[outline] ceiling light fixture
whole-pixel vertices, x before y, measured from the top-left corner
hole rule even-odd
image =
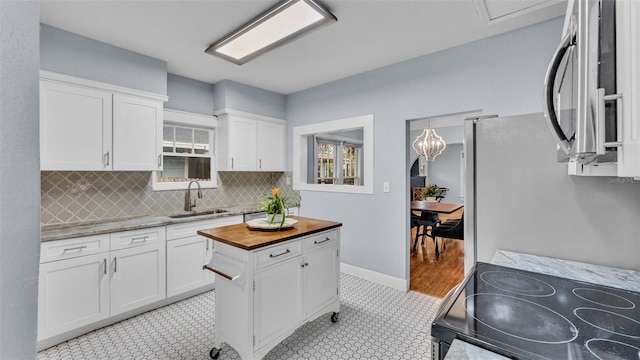
[[[430,128],[426,128],[423,132],[412,144],[413,149],[415,150],[418,155],[424,156],[427,161],[431,161],[435,159],[438,155],[442,153],[446,147],[446,144],[442,137],[436,134],[435,130]]]
[[[334,15],[314,0],[287,0],[257,17],[208,47],[205,52],[211,55],[217,56],[234,63],[241,65],[254,58],[297,37],[310,30],[327,23],[338,21]]]

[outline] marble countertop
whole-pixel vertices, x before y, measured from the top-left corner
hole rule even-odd
[[[636,271],[616,268],[573,261],[508,251],[498,250],[492,259],[491,263],[497,265],[556,276],[607,286],[640,292],[640,272]],[[465,342],[455,339],[445,358],[447,360],[462,360],[473,359],[502,360],[508,358]]]
[[[263,211],[253,205],[237,205],[215,208],[226,210],[227,212],[211,214],[189,216],[176,218],[170,216],[186,214],[186,211],[179,214],[169,214],[165,216],[147,216],[86,222],[49,225],[45,225],[41,226],[41,242],[57,240],[76,237],[102,234],[106,233],[139,229],[165,225],[228,217]],[[204,213],[214,209],[198,209],[194,213]]]

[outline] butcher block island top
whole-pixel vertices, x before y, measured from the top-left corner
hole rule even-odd
[[[291,227],[285,229],[265,231],[257,229],[252,229],[245,223],[230,225],[211,229],[199,230],[198,234],[217,241],[245,250],[253,250],[281,242],[335,228],[341,227],[342,223],[296,216],[289,216],[286,218],[291,218],[299,221]]]

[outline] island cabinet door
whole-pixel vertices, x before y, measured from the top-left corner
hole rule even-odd
[[[305,258],[306,265],[304,268],[304,288],[305,318],[312,317],[326,307],[338,300],[339,294],[339,269],[338,244],[336,242],[329,246],[325,246],[316,250],[310,251]]]
[[[269,267],[255,274],[254,279],[255,283],[254,296],[254,351],[259,349],[277,339],[282,335],[295,329],[302,322],[302,285],[303,269],[301,259],[299,256]]]

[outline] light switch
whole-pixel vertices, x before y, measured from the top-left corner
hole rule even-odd
[[[389,192],[390,190],[389,182],[384,182],[383,185],[383,191],[385,192]]]

